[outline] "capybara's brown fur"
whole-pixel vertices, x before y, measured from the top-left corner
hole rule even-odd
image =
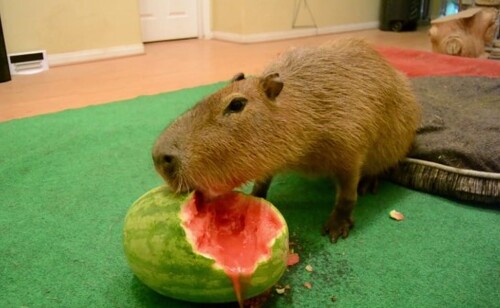
[[[255,178],[254,195],[265,196],[273,175],[286,170],[294,170],[311,174],[332,176],[338,185],[336,205],[325,225],[324,230],[334,242],[340,237],[346,237],[353,224],[352,211],[357,199],[357,188],[361,178],[374,177],[398,163],[409,152],[420,118],[420,109],[404,76],[391,67],[381,56],[364,41],[348,39],[334,42],[320,47],[291,49],[283,53],[266,68],[260,76],[247,78],[242,74],[236,75],[230,84],[204,99],[172,123],[159,137],[153,149],[153,157],[156,169],[173,188],[179,191],[197,189],[211,199]]]

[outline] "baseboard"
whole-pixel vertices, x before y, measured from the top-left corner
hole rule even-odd
[[[374,29],[379,27],[379,23],[378,21],[374,21],[372,22],[360,23],[352,24],[338,25],[326,27],[318,28],[318,35],[319,35],[338,33],[356,31],[366,30],[370,29]]]
[[[142,54],[144,53],[144,45],[141,43],[137,44],[127,45],[105,48],[84,50],[73,52],[53,54],[49,54],[47,55],[49,66],[54,66],[78,63],[119,57]]]
[[[363,30],[377,28],[379,24],[378,20],[373,22],[339,25],[319,28],[310,28],[294,29],[287,31],[272,32],[253,34],[241,34],[225,32],[215,31],[212,33],[214,39],[239,43],[252,43],[270,41],[289,39],[311,36],[328,34],[346,32]]]
[[[213,31],[213,38],[220,40],[241,43],[252,43],[269,41],[289,39],[317,35],[317,28],[306,28],[304,29],[295,29],[288,31],[276,32],[272,32],[253,34],[242,34],[223,32]]]

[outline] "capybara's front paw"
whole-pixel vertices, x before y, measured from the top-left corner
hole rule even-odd
[[[348,216],[343,216],[337,215],[333,213],[323,227],[323,235],[328,235],[332,243],[336,243],[340,237],[344,238],[344,239],[348,237],[350,229],[355,225],[352,218]]]

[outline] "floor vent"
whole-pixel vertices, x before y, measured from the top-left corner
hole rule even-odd
[[[9,63],[11,74],[17,74],[22,75],[33,74],[48,70],[48,63],[45,49],[42,51],[37,51],[20,53],[10,54],[8,56]]]

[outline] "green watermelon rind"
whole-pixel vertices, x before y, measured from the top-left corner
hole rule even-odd
[[[194,302],[219,303],[236,301],[233,284],[223,270],[216,266],[214,260],[201,255],[194,252],[192,245],[187,241],[172,242],[170,238],[185,239],[186,235],[180,216],[182,206],[186,204],[191,195],[175,195],[165,186],[161,186],[148,192],[139,198],[130,208],[125,219],[123,240],[125,253],[129,265],[132,271],[140,281],[157,292],[172,298]],[[288,230],[284,219],[276,209],[275,211],[282,221],[284,226],[281,233],[272,244],[272,259],[260,262],[252,277],[250,285],[246,287],[244,297],[248,298],[258,295],[274,285],[281,277],[286,268],[286,259],[288,255]]]

